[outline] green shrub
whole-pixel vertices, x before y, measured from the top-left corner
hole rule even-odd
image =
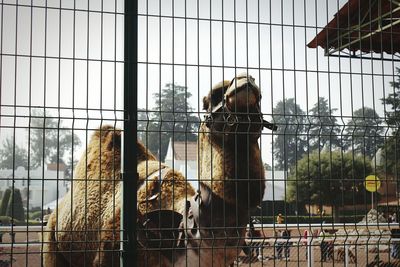
[[[11,193],[11,189],[9,188],[7,188],[4,193],[3,196],[2,200],[0,204],[0,216],[5,216],[6,214],[9,201]]]
[[[9,226],[11,222],[12,218],[8,216],[0,216],[0,220],[2,221],[3,226]],[[23,225],[24,223],[25,222],[21,222],[18,220],[14,219],[13,222],[16,225]]]
[[[42,211],[40,210],[36,211],[34,211],[29,213],[29,219],[33,220],[37,219],[41,219],[42,217]],[[45,214],[44,212],[43,214]]]
[[[19,189],[15,188],[13,193],[12,193],[8,202],[8,204],[6,214],[7,216],[12,217],[15,219],[22,221],[25,219],[25,212],[23,206],[21,194]]]
[[[29,209],[29,212],[34,212],[43,210],[41,208],[41,207],[33,207]]]

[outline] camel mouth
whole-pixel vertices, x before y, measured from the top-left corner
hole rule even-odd
[[[242,74],[235,77],[231,82],[225,81],[215,86],[208,96],[204,98],[204,107],[209,112],[205,116],[205,125],[216,135],[222,133],[225,137],[240,134],[251,135],[257,140],[264,126],[263,114],[261,112],[260,102],[261,98],[261,92],[254,79],[252,76],[246,74]]]
[[[236,77],[231,81],[224,81],[215,85],[207,96],[203,98],[203,109],[208,112],[204,116],[204,125],[213,132],[215,137],[222,133],[226,136],[234,134],[250,134],[258,139],[263,128],[267,128],[273,131],[277,129],[276,125],[263,119],[260,103],[261,101],[261,92],[259,87],[257,86],[253,77],[244,73]]]

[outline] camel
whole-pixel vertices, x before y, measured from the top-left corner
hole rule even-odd
[[[226,266],[232,263],[240,251],[250,210],[255,209],[262,199],[265,186],[264,179],[264,172],[258,140],[263,127],[273,128],[268,122],[263,121],[260,106],[261,93],[253,78],[247,75],[240,75],[229,81],[224,81],[216,85],[203,100],[203,107],[207,114],[199,129],[199,174],[199,188],[196,192],[181,173],[162,164],[138,141],[138,195],[137,228],[138,266]],[[44,266],[119,266],[119,250],[120,206],[121,199],[120,164],[121,132],[108,126],[100,129],[93,135],[86,152],[77,165],[71,189],[50,216],[44,238]]]

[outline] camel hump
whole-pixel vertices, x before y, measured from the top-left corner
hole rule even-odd
[[[137,141],[137,158],[138,164],[144,161],[157,160],[157,158],[151,153],[149,149],[144,146],[138,139]]]
[[[104,125],[99,129],[95,132],[92,138],[92,141],[99,140],[103,148],[109,151],[121,150],[121,130],[110,125]],[[147,160],[157,160],[155,156],[137,139],[137,157],[138,163]]]

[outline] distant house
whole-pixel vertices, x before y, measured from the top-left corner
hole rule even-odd
[[[46,171],[41,168],[35,169],[27,170],[23,167],[19,167],[14,171],[10,169],[6,169],[0,170],[0,199],[1,199],[5,190],[12,187],[16,188],[20,190],[24,206],[30,209],[36,207],[41,207],[63,196],[68,190],[70,182],[64,179],[64,172],[59,168],[58,172],[52,164]]]
[[[197,166],[197,142],[195,141],[188,142],[182,141],[174,141],[173,142],[171,138],[169,144],[165,159],[165,163],[172,168],[181,172],[192,185],[196,188],[198,187]]]
[[[299,212],[299,208],[303,211],[302,207],[299,207],[295,204],[285,202],[285,197],[287,194],[287,185],[288,171],[281,171],[275,170],[273,171],[265,171],[265,183],[266,187],[264,193],[263,199],[261,205],[261,211],[260,209],[261,214],[256,214],[254,215],[275,216],[280,213],[288,215],[293,215],[297,212]]]
[[[288,174],[287,171],[265,171],[265,179],[266,187],[264,192],[263,201],[280,201],[284,200],[285,196],[285,192],[287,185],[287,178]]]

